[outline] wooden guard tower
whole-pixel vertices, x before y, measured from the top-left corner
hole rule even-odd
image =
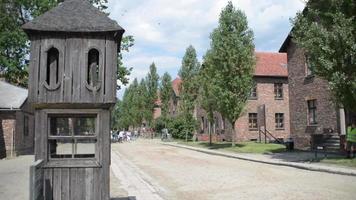
[[[43,193],[44,199],[62,200],[109,200],[110,150],[110,117],[111,109],[116,102],[117,55],[124,30],[114,21],[94,7],[86,0],[67,0],[22,27],[31,40],[31,52],[29,74],[29,101],[35,109],[35,160],[43,160],[42,168],[44,173],[43,182]]]

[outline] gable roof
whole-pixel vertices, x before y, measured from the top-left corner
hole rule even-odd
[[[180,92],[180,86],[182,82],[181,78],[179,77],[175,78],[172,82],[172,87],[174,92],[176,96],[179,96]]]
[[[107,32],[111,31],[118,32],[124,32],[124,29],[118,25],[116,21],[110,19],[107,15],[96,8],[87,0],[65,0],[64,2],[40,16],[22,26],[23,30],[28,33],[32,31],[44,31],[67,32]]]
[[[285,53],[259,52],[255,52],[256,58],[256,65],[254,75],[257,76],[262,76],[281,77],[288,77],[287,62],[287,54]]]
[[[20,109],[23,104],[26,100],[27,99],[28,93],[27,89],[21,88],[10,84],[4,81],[0,81],[0,109]]]
[[[287,49],[292,38],[291,34],[289,32],[288,36],[287,36],[279,50],[280,53],[287,53]]]

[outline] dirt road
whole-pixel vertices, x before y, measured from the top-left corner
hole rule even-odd
[[[139,140],[134,142],[119,144],[117,143],[112,145],[112,163],[114,173],[127,190],[129,195],[138,200],[156,199],[179,200],[188,200],[193,199],[197,200],[242,199],[282,199],[311,200],[340,199],[355,199],[356,195],[356,177],[329,174],[325,173],[308,171],[287,167],[268,165],[205,154],[188,150],[162,145],[158,141],[146,140]],[[141,198],[144,196],[148,198]]]

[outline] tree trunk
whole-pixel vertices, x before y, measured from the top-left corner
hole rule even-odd
[[[188,133],[189,132],[185,131],[185,141],[188,142]]]
[[[235,124],[234,123],[230,123],[232,124],[232,147],[235,147],[235,139],[236,135],[235,128]]]
[[[208,130],[209,138],[209,146],[213,145],[212,144],[212,140],[211,127],[211,123],[209,120],[209,126]]]

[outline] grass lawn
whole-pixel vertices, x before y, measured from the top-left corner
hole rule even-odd
[[[233,152],[242,153],[259,153],[257,154],[272,153],[285,152],[286,150],[285,146],[280,144],[268,144],[253,142],[246,142],[236,143],[236,147],[232,147],[230,142],[216,142],[214,143],[210,146],[208,142],[192,142],[178,141],[178,144],[187,145],[196,147],[200,147],[209,149],[222,150]]]
[[[356,168],[356,158],[351,159],[347,159],[343,157],[342,158],[338,157],[330,157],[332,158],[328,158],[322,159],[320,161],[321,163],[332,164],[345,166],[350,167]]]

